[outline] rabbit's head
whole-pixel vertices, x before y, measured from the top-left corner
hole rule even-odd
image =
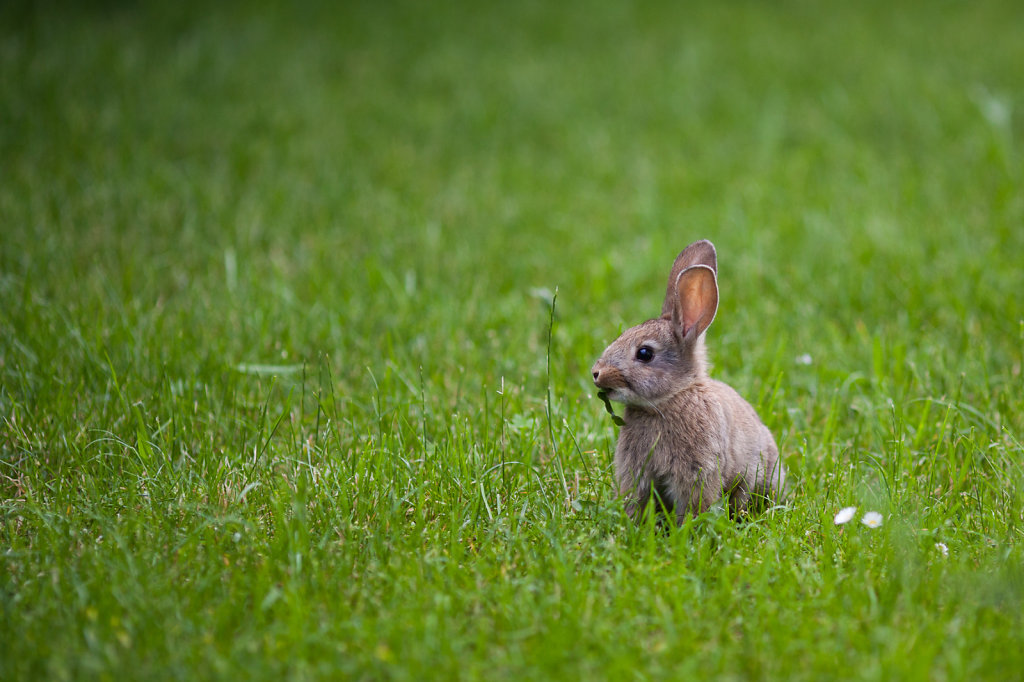
[[[595,386],[609,398],[642,409],[656,409],[657,405],[706,375],[703,335],[713,320],[718,307],[717,261],[715,249],[711,242],[702,240],[687,247],[676,259],[670,274],[661,316],[628,329],[606,349],[592,369]]]

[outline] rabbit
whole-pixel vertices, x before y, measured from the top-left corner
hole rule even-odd
[[[639,522],[649,500],[656,500],[661,511],[680,524],[705,510],[727,494],[730,513],[733,517],[783,497],[785,473],[774,438],[753,409],[732,387],[709,377],[704,340],[705,332],[715,317],[719,299],[716,249],[709,240],[695,241],[677,256],[671,270],[661,316],[624,331],[603,353],[592,368],[593,381],[610,412],[609,398],[626,405],[614,458],[617,485],[629,516]]]

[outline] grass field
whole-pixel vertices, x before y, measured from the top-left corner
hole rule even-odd
[[[0,679],[762,679],[939,680],[1014,679],[1024,666],[1024,15],[1016,2],[524,3],[3,3],[0,21]],[[722,304],[707,339],[715,374],[746,395],[776,436],[792,478],[787,504],[739,524],[716,509],[672,532],[631,524],[614,494],[611,458],[617,431],[592,390],[588,367],[621,329],[658,313],[670,261],[686,243],[706,236],[718,245]],[[844,506],[859,507],[850,524],[832,523]],[[884,515],[878,529],[859,523],[867,510]]]

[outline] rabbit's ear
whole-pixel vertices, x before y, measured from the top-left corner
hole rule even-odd
[[[667,289],[662,311],[662,317],[670,318],[677,299],[676,285],[682,271],[695,265],[703,265],[708,267],[717,275],[717,257],[714,245],[709,240],[700,240],[689,245],[676,258],[669,275]]]
[[[685,268],[679,275],[675,287],[676,294],[671,316],[672,323],[683,340],[691,340],[700,336],[708,327],[714,319],[717,309],[719,297],[716,274],[712,268],[702,263]]]

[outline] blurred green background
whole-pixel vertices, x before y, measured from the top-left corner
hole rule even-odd
[[[1024,311],[1022,151],[1024,91],[1024,15],[1018,2],[527,2],[410,2],[7,2],[0,9],[0,486],[3,503],[3,678],[322,676],[369,678],[574,676],[887,679],[997,677],[1020,663]],[[674,254],[699,237],[718,246],[722,305],[707,340],[715,371],[756,405],[787,457],[795,486],[789,505],[748,526],[707,519],[667,537],[628,524],[612,494],[613,427],[591,390],[589,366],[622,328],[656,314]],[[887,512],[883,530],[834,528],[831,515],[851,503]],[[940,569],[933,545],[940,540],[954,551]]]

